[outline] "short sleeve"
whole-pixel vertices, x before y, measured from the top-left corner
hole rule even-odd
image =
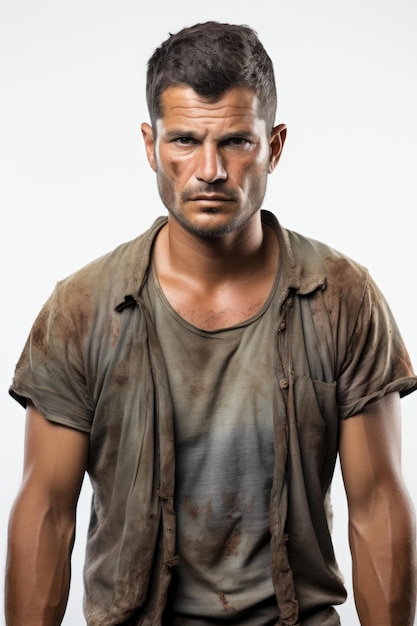
[[[65,311],[68,307],[62,302],[62,296],[58,285],[36,319],[16,367],[13,380],[9,391],[11,396],[25,407],[29,399],[41,414],[49,420],[87,432],[90,430],[93,412],[88,398],[85,370],[80,341],[78,340],[79,330],[66,316]]]
[[[417,389],[417,378],[414,374],[410,358],[393,315],[383,295],[373,280],[368,275],[359,310],[354,322],[353,332],[348,343],[344,361],[341,366],[337,381],[338,404],[340,417],[347,418],[361,411],[370,402],[375,401],[392,392],[399,392],[401,397]]]

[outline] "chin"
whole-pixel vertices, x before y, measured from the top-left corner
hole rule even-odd
[[[214,209],[206,210],[196,218],[192,218],[170,211],[172,217],[185,231],[194,236],[207,239],[224,237],[244,227],[254,214],[227,216],[222,215],[221,211],[213,207]]]

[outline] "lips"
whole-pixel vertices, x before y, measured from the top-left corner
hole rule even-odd
[[[190,198],[191,201],[198,201],[217,202],[226,202],[231,200],[232,199],[224,196],[214,195],[205,195],[203,196],[198,196]]]

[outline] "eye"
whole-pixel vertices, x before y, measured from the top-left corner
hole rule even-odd
[[[242,145],[248,142],[247,141],[247,140],[243,138],[239,137],[234,137],[230,139],[230,143],[234,145]]]
[[[188,136],[181,136],[174,139],[174,143],[185,146],[191,145],[196,143],[196,141],[192,138]]]
[[[231,137],[227,139],[224,143],[225,146],[237,149],[244,150],[250,150],[253,144],[247,138],[243,137],[235,136],[237,137]]]

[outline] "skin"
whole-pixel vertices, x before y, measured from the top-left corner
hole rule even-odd
[[[173,86],[166,89],[162,96],[163,118],[157,121],[155,141],[152,129],[147,123],[141,124],[149,163],[156,173],[159,192],[162,200],[174,221],[194,236],[209,237],[219,237],[231,235],[230,240],[255,217],[259,220],[258,212],[266,191],[267,175],[274,170],[278,162],[285,139],[286,129],[284,125],[275,126],[270,136],[266,131],[265,122],[259,115],[258,99],[254,92],[241,88],[231,89],[215,102],[211,102],[195,93],[190,87]]]
[[[263,228],[259,209],[264,198],[268,174],[273,172],[278,163],[286,137],[286,126],[281,124],[267,132],[264,120],[260,117],[257,97],[251,90],[239,88],[230,90],[214,103],[199,96],[191,88],[174,86],[167,89],[162,96],[163,118],[158,121],[155,131],[147,124],[141,124],[148,161],[156,173],[160,195],[169,213],[169,223],[156,240],[154,260],[159,281],[170,303],[188,321],[207,330],[230,326],[251,317],[262,305],[268,296],[276,274],[279,252],[277,239],[268,228]]]
[[[211,329],[227,327],[253,315],[268,295],[277,270],[279,255],[278,244],[272,231],[262,227],[259,210],[265,193],[267,175],[276,168],[286,136],[285,125],[276,126],[270,134],[259,116],[256,96],[248,90],[231,90],[216,102],[209,103],[187,87],[171,87],[163,95],[163,119],[159,120],[154,133],[149,125],[143,123],[142,130],[149,162],[156,174],[161,196],[169,211],[168,225],[161,231],[154,248],[154,261],[161,286],[178,313],[200,328]],[[352,556],[355,599],[362,626],[413,626],[416,582],[415,531],[414,513],[401,475],[399,394],[390,394],[340,425],[340,457],[349,508],[349,533]],[[89,438],[86,434],[49,422],[30,404],[27,410],[25,458],[23,481],[10,518],[6,586],[6,626],[55,626],[61,623],[67,600],[70,581],[70,558],[75,528],[76,503],[87,464]]]
[[[55,626],[60,624],[65,611],[70,583],[70,558],[74,539],[76,506],[87,463],[89,437],[84,433],[48,422],[30,403],[27,409],[24,468],[22,483],[10,517],[9,528],[9,543],[6,568],[5,611],[7,626]]]
[[[349,535],[353,567],[353,585],[356,605],[361,624],[365,626],[413,626],[416,602],[416,545],[415,514],[402,477],[401,462],[400,401],[398,393],[387,395],[382,401],[371,404],[360,414],[342,422],[340,438],[340,457],[349,510]]]

